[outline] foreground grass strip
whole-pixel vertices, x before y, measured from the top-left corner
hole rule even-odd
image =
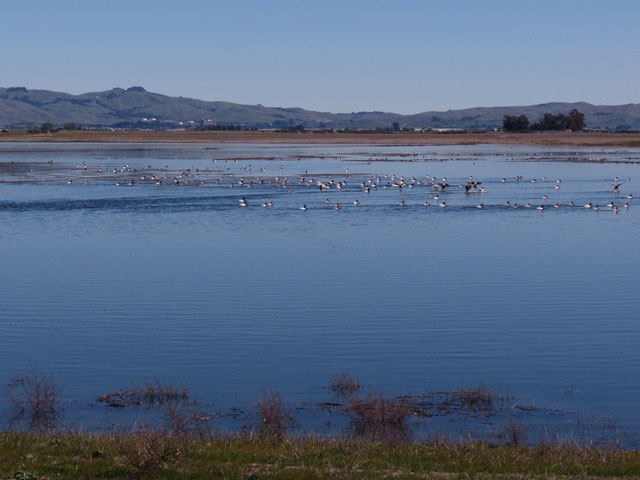
[[[218,478],[251,480],[270,479],[302,479],[429,478],[438,479],[461,478],[605,478],[640,477],[640,451],[628,451],[543,445],[532,448],[508,446],[492,446],[482,442],[465,444],[449,443],[413,445],[396,445],[324,440],[264,441],[245,439],[228,439],[194,442],[173,438],[159,432],[144,432],[137,434],[109,435],[34,435],[10,433],[0,434],[0,479],[94,479],[145,478],[180,479]]]

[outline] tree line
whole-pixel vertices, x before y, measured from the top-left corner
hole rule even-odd
[[[582,131],[585,127],[585,115],[574,108],[568,115],[560,114],[545,113],[541,119],[530,125],[529,119],[524,115],[514,116],[516,115],[505,115],[503,121],[503,130],[507,132],[542,131],[563,131],[567,130],[576,131]]]
[[[45,122],[39,127],[34,127],[33,124],[27,124],[27,133],[53,133],[57,132],[61,130],[78,130],[82,128],[73,123],[65,123],[62,128],[56,127],[50,122]]]

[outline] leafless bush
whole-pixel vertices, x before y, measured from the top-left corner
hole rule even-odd
[[[165,431],[146,428],[145,430],[124,434],[118,437],[121,449],[126,464],[136,469],[136,473],[141,477],[150,477],[156,475],[160,470],[165,462],[176,456],[176,449],[171,439]]]
[[[280,394],[276,392],[263,392],[261,396],[255,401],[255,406],[261,420],[258,430],[261,436],[278,440],[280,441],[286,439],[289,428],[296,423],[290,411],[285,409],[284,403]]]
[[[354,435],[368,440],[394,443],[408,440],[411,435],[411,431],[407,424],[407,420],[413,411],[411,404],[405,401],[378,396],[370,396],[366,398],[353,398],[345,411],[351,422],[351,428]]]
[[[494,407],[495,392],[484,384],[479,384],[481,385],[460,390],[455,394],[459,397],[462,407],[472,410],[490,410]]]
[[[511,421],[502,427],[498,432],[498,436],[507,444],[516,446],[523,445],[527,441],[528,435],[528,431],[526,425],[522,423]]]
[[[197,401],[188,399],[179,401],[169,402],[165,404],[165,415],[171,435],[184,440],[190,440],[194,439],[203,440],[211,437],[212,432],[210,422],[212,416],[203,410]]]
[[[45,374],[36,367],[30,367],[25,374],[15,376],[7,383],[5,394],[12,411],[10,424],[16,424],[25,423],[29,431],[41,433],[53,430],[57,427],[63,413],[62,400],[60,389],[50,376]]]
[[[362,387],[361,382],[353,376],[344,372],[337,372],[332,374],[332,377],[328,387],[331,392],[337,397],[343,399],[349,399],[354,397],[359,392]]]

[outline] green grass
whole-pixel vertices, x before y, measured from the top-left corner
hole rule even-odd
[[[202,442],[183,442],[159,433],[149,432],[140,434],[106,435],[41,435],[10,433],[0,434],[0,478],[5,479],[109,479],[132,478],[192,479],[209,478],[254,480],[265,479],[312,479],[339,478],[350,479],[383,478],[403,479],[414,478],[588,478],[640,476],[640,451],[629,451],[544,445],[531,448],[508,446],[494,446],[481,442],[461,444],[449,443],[410,445],[387,445],[371,443],[306,439],[278,442],[247,439],[225,439]]]

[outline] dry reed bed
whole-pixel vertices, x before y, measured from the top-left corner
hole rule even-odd
[[[352,144],[407,145],[468,144],[510,144],[548,146],[582,146],[586,147],[605,146],[615,146],[640,147],[640,133],[590,132],[542,132],[520,133],[491,132],[445,133],[424,132],[372,133],[342,132],[301,132],[233,131],[107,131],[79,130],[37,134],[28,134],[23,131],[12,131],[0,132],[0,142],[102,142],[113,143],[130,142],[189,143],[210,142],[233,143],[241,142],[252,143],[307,143],[311,144],[328,143]]]

